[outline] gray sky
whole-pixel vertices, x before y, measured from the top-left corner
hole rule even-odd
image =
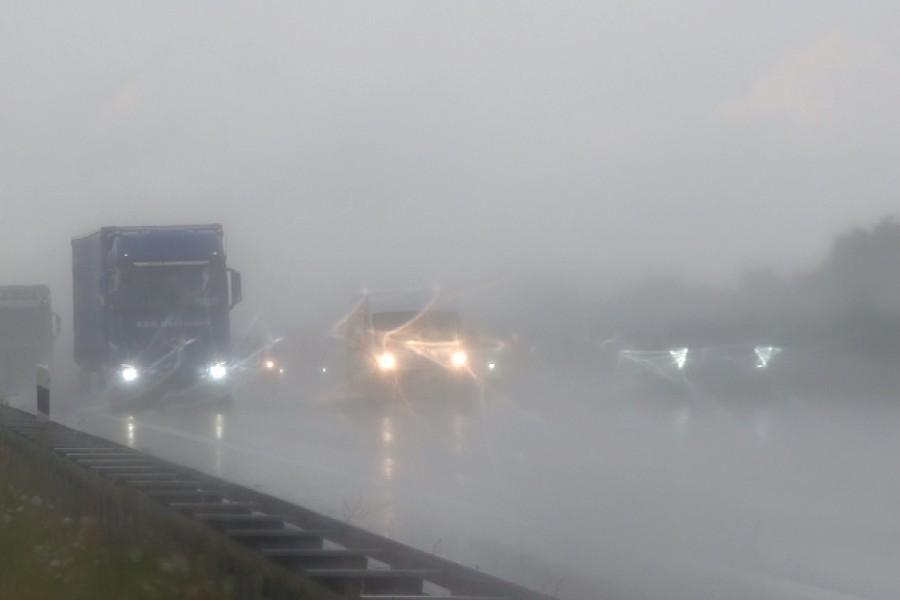
[[[0,1],[0,273],[4,282],[47,281],[68,301],[69,239],[103,225],[217,221],[225,224],[232,263],[244,272],[250,302],[261,291],[299,304],[353,287],[440,283],[450,288],[475,288],[517,275],[563,270],[596,281],[670,270],[698,280],[722,281],[753,265],[795,270],[820,258],[836,232],[897,212],[900,165],[900,4],[893,2],[558,2],[62,2]]]

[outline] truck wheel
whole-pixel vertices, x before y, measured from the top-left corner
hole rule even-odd
[[[107,388],[103,392],[106,403],[113,412],[117,412],[123,410],[133,402],[133,398],[130,398],[119,389],[111,388]]]
[[[211,401],[212,407],[216,410],[225,411],[231,409],[234,405],[234,397],[231,390],[215,392],[211,397]]]
[[[364,380],[364,395],[370,403],[378,406],[392,403],[402,398],[404,392],[400,382],[390,379],[386,379],[375,376],[367,376]]]

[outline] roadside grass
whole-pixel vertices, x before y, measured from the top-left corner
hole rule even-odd
[[[12,468],[9,457],[0,446],[0,597],[4,600],[37,600],[174,599],[207,600],[232,597],[231,581],[217,583],[206,574],[203,557],[191,557],[157,540],[138,539],[136,533],[106,534],[93,517],[66,514],[43,497],[37,480]]]

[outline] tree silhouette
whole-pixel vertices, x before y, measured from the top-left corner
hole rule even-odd
[[[869,230],[857,228],[835,239],[827,260],[798,290],[808,306],[819,315],[824,322],[820,324],[821,333],[845,343],[848,349],[859,351],[869,356],[893,357],[900,356],[900,226],[892,216],[887,216]]]

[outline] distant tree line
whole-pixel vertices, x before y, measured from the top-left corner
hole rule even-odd
[[[786,277],[769,268],[745,272],[736,284],[728,287],[690,284],[676,277],[654,277],[609,293],[588,292],[576,282],[562,279],[533,282],[494,302],[486,322],[517,333],[550,356],[566,362],[624,346],[645,350],[678,347],[706,347],[761,344],[814,349],[867,359],[900,360],[900,223],[890,215],[868,228],[856,228],[838,235],[820,266]]]
[[[692,286],[677,279],[657,279],[632,286],[606,298],[602,312],[608,321],[596,325],[608,335],[616,332],[637,345],[679,345],[690,346],[753,342],[780,345],[816,345],[866,357],[894,360],[900,356],[900,226],[894,217],[886,217],[869,229],[857,228],[837,237],[823,263],[815,269],[786,278],[771,270],[758,270],[746,273],[732,289]]]

